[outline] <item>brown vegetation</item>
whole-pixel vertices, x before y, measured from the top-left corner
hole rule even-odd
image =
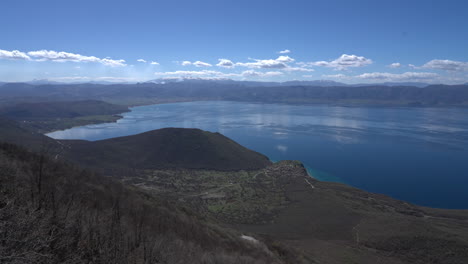
[[[263,243],[257,244],[241,239],[239,233],[207,222],[186,208],[176,206],[170,202],[149,196],[111,180],[68,164],[52,161],[44,153],[34,154],[11,144],[0,144],[0,262],[5,263],[284,263],[280,256],[297,257],[282,247],[272,246],[272,251]],[[296,258],[288,263],[299,263]]]

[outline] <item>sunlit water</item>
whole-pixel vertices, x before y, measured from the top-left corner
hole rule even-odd
[[[116,123],[83,126],[47,134],[57,139],[77,139],[96,140],[135,134],[164,127],[200,128],[204,130],[220,132],[247,147],[267,155],[271,160],[281,160],[285,159],[300,160],[307,166],[312,176],[322,180],[339,181],[373,192],[386,194],[396,198],[427,206],[450,208],[468,208],[468,109],[454,108],[381,108],[359,107],[315,106],[229,102],[189,102],[135,107]]]

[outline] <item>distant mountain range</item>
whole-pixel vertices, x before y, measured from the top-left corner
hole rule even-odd
[[[417,82],[394,82],[372,83],[348,84],[331,80],[314,80],[308,81],[300,80],[296,80],[281,82],[271,82],[249,81],[239,81],[228,79],[215,79],[211,80],[195,78],[176,78],[170,79],[156,79],[145,82],[146,83],[152,83],[161,84],[182,82],[189,83],[207,83],[230,84],[240,84],[246,86],[258,86],[267,87],[271,86],[275,87],[280,86],[318,86],[322,87],[345,86],[355,87],[364,86],[374,86],[378,85],[389,86],[406,86],[425,87],[431,85],[427,83]]]
[[[189,83],[206,83],[229,84],[239,84],[245,86],[269,87],[270,86],[347,86],[347,84],[330,80],[323,80],[303,81],[297,80],[281,82],[272,82],[250,81],[238,81],[230,79],[212,79],[212,80],[196,78],[172,78],[170,79],[156,79],[145,82],[146,83],[166,84],[167,83],[182,83],[180,82]]]
[[[318,81],[261,82],[225,80],[179,79],[164,80],[157,79],[152,81],[132,84],[100,84],[90,83],[68,84],[47,84],[7,83],[2,85],[0,89],[0,106],[29,102],[58,101],[85,100],[99,100],[129,106],[160,103],[208,100],[220,100],[275,103],[311,104],[365,105],[380,106],[468,106],[468,85],[428,85],[424,83],[402,83],[360,84],[350,85],[326,80]]]
[[[239,84],[245,86],[262,86],[266,87],[271,86],[319,86],[323,87],[342,86],[358,87],[361,86],[374,86],[378,85],[389,86],[406,86],[425,87],[430,85],[429,83],[415,82],[393,82],[371,83],[348,84],[331,80],[313,80],[309,81],[301,80],[296,80],[281,82],[244,81],[240,81],[229,79],[214,79],[192,78],[165,78],[161,79],[153,79],[142,83],[166,84],[169,83],[205,83],[230,84]],[[107,85],[118,84],[135,84],[138,82],[122,82],[100,81],[89,81],[61,82],[45,79],[33,79],[35,80],[23,82],[24,83],[34,85],[59,85],[82,84],[86,83]],[[0,82],[0,86],[7,83],[9,82]]]

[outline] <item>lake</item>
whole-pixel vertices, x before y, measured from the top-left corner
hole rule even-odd
[[[249,148],[264,154],[274,161],[287,159],[303,161],[312,176],[321,180],[342,182],[372,192],[381,193],[420,205],[444,208],[468,208],[468,109],[458,108],[405,108],[349,107],[312,105],[265,104],[215,101],[217,102],[194,102],[163,104],[134,107],[115,123],[89,125],[51,133],[47,135],[59,139],[76,139],[97,140],[135,134],[159,128],[170,127],[196,128],[221,133]]]

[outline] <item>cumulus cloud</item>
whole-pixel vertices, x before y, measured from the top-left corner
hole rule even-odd
[[[283,69],[288,67],[287,63],[290,63],[294,61],[294,59],[289,57],[290,56],[282,56],[284,55],[280,56],[276,59],[272,59],[262,60],[255,59],[254,62],[241,63],[241,62],[234,64],[237,66],[239,66],[251,68],[255,68],[260,69],[260,68],[267,69]]]
[[[30,57],[34,57],[39,61],[48,61],[65,62],[69,61],[76,62],[97,62],[107,66],[113,66],[111,67],[122,66],[126,66],[125,60],[115,60],[108,58],[103,59],[93,56],[85,56],[80,54],[76,54],[67,52],[59,52],[50,50],[40,50],[38,51],[31,51],[27,53]]]
[[[354,77],[356,77],[362,79],[376,80],[393,81],[413,81],[430,80],[439,77],[439,75],[435,73],[423,72],[406,72],[401,74],[383,73],[379,72],[375,72],[373,73],[365,73]]]
[[[217,64],[216,65],[216,66],[221,67],[228,68],[232,68],[234,67],[234,63],[231,60],[227,59],[218,59],[219,63]]]
[[[455,61],[449,60],[440,60],[436,59],[428,62],[422,66],[420,67],[422,68],[438,70],[455,71],[468,71],[468,62]]]
[[[290,71],[314,71],[311,69],[307,69],[300,67],[291,67],[287,64],[294,62],[295,60],[288,56],[282,55],[275,59],[262,59],[264,60],[257,59],[253,59],[252,58],[253,62],[240,62],[234,63],[233,61],[226,59],[219,59],[219,63],[215,65],[219,67],[229,68],[233,68],[237,66],[255,69],[282,69]]]
[[[212,65],[208,63],[200,61],[197,61],[193,63],[194,66],[199,67],[211,67]]]
[[[151,63],[149,64],[154,65],[161,65],[159,63],[155,61],[151,61]]]
[[[119,66],[126,66],[125,60],[115,60],[108,58],[104,58],[104,59],[93,56],[85,56],[80,54],[76,54],[62,51],[60,52],[49,50],[28,51],[27,53],[16,50],[10,51],[0,50],[0,59],[7,59],[26,60],[45,61],[68,62],[66,61],[77,62],[96,62],[105,65],[114,67]]]
[[[236,63],[236,66],[239,66],[251,68],[258,68],[275,69],[279,69],[286,68],[287,66],[285,63],[281,62],[272,59],[270,60],[258,60],[255,62],[254,62],[240,63],[242,62]]]
[[[115,60],[107,58],[103,59],[100,59],[99,63],[103,64],[104,65],[114,67],[121,67],[126,66],[125,61],[126,60]]]
[[[361,67],[372,64],[372,60],[364,57],[362,56],[343,54],[338,58],[332,61],[322,61],[312,62],[306,63],[306,65],[313,66],[320,66],[333,68],[337,70],[345,70],[351,67]]]
[[[208,63],[200,61],[190,62],[192,61],[182,61],[180,64],[183,66],[188,66],[192,65],[198,67],[211,67],[212,65]]]
[[[294,59],[288,56],[287,56],[281,55],[283,56],[280,56],[275,60],[278,61],[286,63],[290,63],[295,61]]]
[[[388,67],[393,68],[400,68],[402,66],[401,63],[393,63],[389,65],[388,66]]]
[[[100,59],[94,56],[83,56],[83,55],[66,52],[59,52],[50,50],[41,50],[37,51],[32,51],[28,52],[28,55],[35,58],[40,61],[47,61],[45,60],[62,62],[69,61],[73,61],[77,62],[81,61],[86,62],[98,62],[101,60]]]
[[[137,62],[139,62],[146,63],[147,61],[143,59],[138,59]]]
[[[19,60],[30,60],[30,58],[26,53],[16,50],[11,51],[3,50],[0,49],[0,59],[4,59]]]
[[[290,50],[286,49],[281,51],[280,51],[277,53],[283,54],[287,54],[291,52]]]

